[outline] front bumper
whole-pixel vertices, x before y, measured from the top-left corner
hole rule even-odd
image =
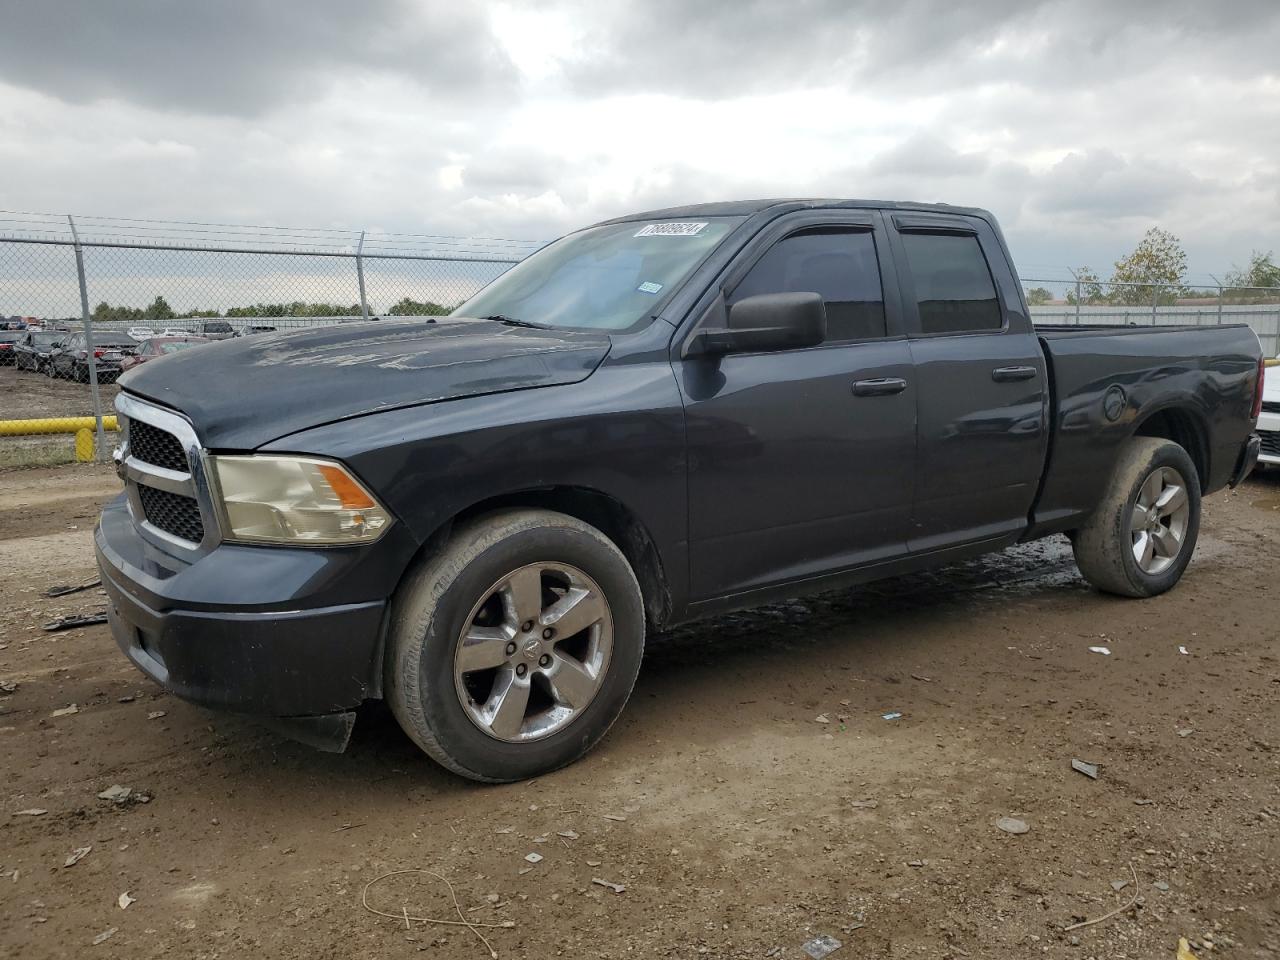
[[[108,600],[108,622],[118,646],[143,673],[177,696],[199,704],[268,718],[331,717],[331,735],[316,744],[341,749],[350,730],[349,714],[366,698],[381,696],[381,648],[387,598],[395,582],[380,585],[369,577],[368,549],[300,549],[222,544],[192,562],[175,558],[140,536],[123,495],[106,506],[95,534],[97,559]]]
[[[1259,435],[1255,433],[1250,436],[1241,452],[1229,483],[1230,487],[1234,488],[1250,474],[1258,463],[1261,444]]]

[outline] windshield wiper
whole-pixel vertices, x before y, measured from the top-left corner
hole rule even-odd
[[[509,326],[537,329],[552,329],[548,325],[515,318],[500,314],[485,316],[482,319],[499,322]]]

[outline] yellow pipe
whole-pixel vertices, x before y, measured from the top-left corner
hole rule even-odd
[[[21,436],[51,434],[75,434],[82,430],[95,430],[97,421],[92,417],[63,417],[61,418],[45,418],[18,420],[0,420],[0,436]],[[113,415],[103,417],[103,430],[118,431],[117,417]]]

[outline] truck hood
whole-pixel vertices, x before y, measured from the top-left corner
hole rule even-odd
[[[608,353],[611,339],[604,334],[523,328],[492,321],[464,318],[348,324],[239,338],[181,351],[136,367],[119,379],[123,390],[186,414],[205,446],[214,449],[251,449],[303,429],[386,410],[484,394],[579,382],[589,376]]]

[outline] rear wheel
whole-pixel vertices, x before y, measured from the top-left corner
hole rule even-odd
[[[602,738],[626,704],[639,669],[644,641],[644,606],[634,573],[617,547],[598,530],[569,516],[545,510],[512,510],[480,518],[457,529],[444,549],[409,576],[395,597],[386,666],[387,699],[402,728],[429,755],[451,771],[479,781],[506,782],[538,775],[575,761]]]
[[[1178,582],[1191,558],[1197,540],[1201,509],[1198,475],[1186,450],[1170,440],[1139,437],[1127,442],[1108,487],[1092,516],[1072,540],[1077,565],[1087,580],[1100,590],[1128,597],[1150,597],[1167,591]]]

